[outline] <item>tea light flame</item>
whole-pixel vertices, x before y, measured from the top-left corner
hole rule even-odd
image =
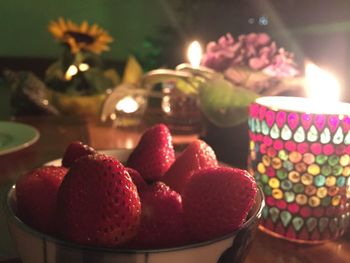
[[[88,70],[90,68],[89,64],[85,63],[81,63],[80,65],[79,63],[79,70],[83,72]]]
[[[68,82],[69,81],[73,78],[73,76],[77,75],[79,71],[83,72],[89,70],[90,67],[89,64],[85,63],[80,63],[78,66],[74,65],[73,64],[69,66],[65,74],[65,78]]]
[[[67,70],[65,74],[65,79],[68,80],[68,81],[72,79],[72,77],[78,73],[78,69],[77,66],[73,65],[70,65]]]
[[[116,110],[125,112],[126,113],[131,113],[135,112],[139,109],[139,105],[136,100],[132,97],[131,96],[127,96],[119,101],[115,106]]]
[[[325,101],[339,101],[340,95],[340,86],[339,82],[336,77],[332,74],[324,70],[312,63],[307,63],[305,71],[306,73],[306,82],[308,95],[310,98]]]
[[[319,111],[327,105],[327,108],[333,107],[337,107],[337,102],[339,102],[340,96],[340,84],[336,77],[332,74],[324,70],[312,63],[308,62],[305,69],[306,78],[307,94],[309,98],[310,98],[312,102],[310,106],[314,110]]]
[[[190,63],[193,68],[198,68],[200,65],[201,60],[202,56],[202,49],[200,43],[197,41],[193,41],[189,46],[188,48],[187,55]]]

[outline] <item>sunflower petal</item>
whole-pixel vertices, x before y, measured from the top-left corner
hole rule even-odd
[[[89,33],[90,35],[95,36],[99,29],[97,25],[98,24],[93,24],[90,28]]]
[[[59,27],[60,27],[62,31],[67,31],[67,26],[65,22],[64,18],[60,17],[58,20]]]
[[[83,33],[88,33],[89,26],[87,21],[85,19],[80,26],[80,32]]]
[[[114,39],[110,36],[106,34],[103,34],[99,36],[99,40],[101,41],[108,42],[112,42],[113,40]]]
[[[67,26],[69,31],[78,31],[78,27],[79,28],[77,24],[76,24],[70,20],[68,18],[67,22]]]
[[[62,39],[64,33],[63,32],[59,27],[55,26],[50,26],[48,30],[49,30],[54,37],[60,40]]]

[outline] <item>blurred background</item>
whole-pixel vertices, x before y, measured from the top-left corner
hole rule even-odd
[[[190,41],[197,39],[204,45],[209,41],[214,40],[229,31],[234,36],[244,33],[255,32],[268,32],[279,45],[294,53],[299,64],[303,66],[304,60],[308,59],[337,75],[343,87],[342,101],[349,101],[350,97],[348,89],[350,79],[348,74],[350,59],[349,45],[350,41],[350,1],[344,0],[282,0],[164,0],[105,0],[95,1],[91,0],[75,1],[62,0],[58,1],[38,0],[24,1],[20,0],[0,1],[0,30],[2,34],[0,45],[0,69],[29,69],[42,76],[45,68],[63,51],[47,31],[48,23],[60,17],[68,18],[78,23],[86,20],[90,23],[95,23],[107,30],[114,39],[109,52],[102,53],[103,58],[113,64],[120,72],[127,57],[131,54],[135,55],[144,69],[148,70],[162,66],[172,67],[186,60],[185,51]]]

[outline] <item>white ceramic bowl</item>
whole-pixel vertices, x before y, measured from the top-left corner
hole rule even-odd
[[[67,263],[72,262],[105,263],[154,263],[209,263],[218,262],[222,263],[231,262],[243,262],[248,252],[256,231],[264,204],[263,192],[259,189],[256,200],[247,220],[240,229],[221,237],[209,241],[178,247],[162,249],[137,250],[127,249],[99,248],[88,246],[84,246],[58,239],[54,237],[42,233],[28,226],[16,216],[16,203],[15,186],[12,186],[8,193],[5,205],[5,211],[8,221],[9,229],[23,263],[59,263],[63,262]],[[114,151],[106,151],[105,153],[116,157],[121,161],[126,160],[131,150],[116,150]],[[58,159],[48,164],[56,164],[60,162]]]

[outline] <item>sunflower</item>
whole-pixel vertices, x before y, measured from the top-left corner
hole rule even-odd
[[[89,51],[94,53],[99,54],[103,51],[109,50],[108,44],[114,40],[106,31],[101,28],[96,24],[89,26],[88,21],[83,21],[80,26],[74,23],[69,19],[65,21],[61,16],[57,21],[51,21],[49,25],[48,29],[55,38],[59,41],[66,44],[70,47],[72,53],[76,53],[82,50]]]

